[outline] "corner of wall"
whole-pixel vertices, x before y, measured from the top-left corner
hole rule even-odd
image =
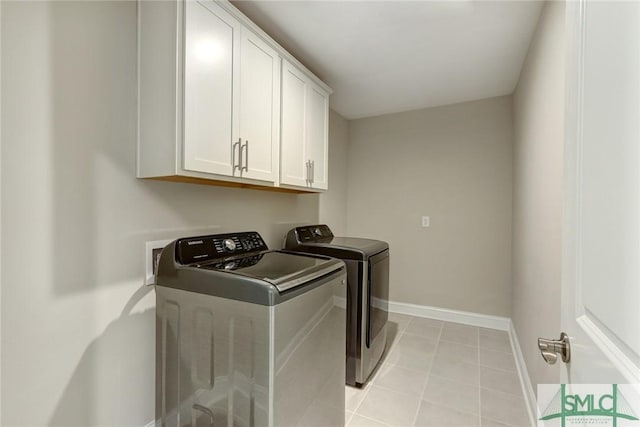
[[[564,113],[565,52],[564,47],[564,5],[559,2],[545,2],[522,68],[520,78],[513,96],[513,135],[514,147],[513,158],[514,176],[513,197],[511,297],[513,331],[523,343],[519,359],[524,374],[523,383],[531,383],[530,391],[539,383],[559,383],[559,370],[542,363],[535,344],[538,336],[557,333],[561,330],[560,315],[563,175]],[[538,230],[545,230],[544,236]]]
[[[348,121],[335,111],[331,109],[329,116],[329,189],[320,195],[319,200],[318,212],[319,222],[326,223],[331,227],[335,234],[346,235],[348,165],[347,160],[348,138]]]

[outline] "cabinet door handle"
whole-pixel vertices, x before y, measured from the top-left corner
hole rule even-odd
[[[306,182],[309,186],[310,184],[310,179],[311,175],[310,170],[310,161],[306,161],[308,162],[305,162],[306,170]]]
[[[237,142],[233,143],[232,148],[232,163],[233,167],[232,172],[235,176],[235,170],[238,169],[241,173],[242,169],[242,163],[241,148],[242,150],[241,143],[241,139],[239,138]],[[236,146],[238,146],[238,162],[236,165],[236,160],[235,156],[236,150]]]
[[[241,170],[248,171],[248,164],[249,154],[248,156],[249,150],[249,142],[247,139],[244,146],[245,150],[245,154],[244,163],[242,167],[241,166]]]
[[[315,173],[315,164],[314,160],[312,160],[310,161],[311,165],[311,181],[312,185],[314,183]]]

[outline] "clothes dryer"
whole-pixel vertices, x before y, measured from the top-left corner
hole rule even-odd
[[[343,260],[347,267],[347,287],[345,292],[347,315],[346,348],[346,384],[361,387],[365,383],[380,361],[386,346],[389,297],[389,248],[388,243],[378,240],[348,237],[335,237],[327,225],[313,225],[300,227],[290,230],[285,238],[284,246],[285,250],[305,253],[325,255]]]

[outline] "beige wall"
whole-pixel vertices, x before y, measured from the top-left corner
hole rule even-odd
[[[538,26],[528,53],[514,98],[514,118],[515,136],[514,159],[513,234],[513,320],[534,390],[538,383],[559,383],[559,365],[551,366],[544,363],[537,348],[537,337],[556,338],[560,332],[562,189],[563,183],[564,100],[565,58],[564,31],[565,27],[564,14],[565,6],[563,2],[546,2]]]
[[[512,98],[508,96],[447,106],[356,120],[349,122],[347,231],[349,235],[389,241],[391,253],[390,299],[394,301],[447,308],[510,317],[511,219],[512,195]],[[431,216],[430,228],[421,228],[421,215]]]
[[[199,234],[252,229],[261,232],[271,247],[280,247],[284,233],[292,226],[318,221],[318,197],[139,180],[135,179],[136,139],[136,2],[2,2],[2,201],[2,421],[3,426],[79,425],[143,426],[154,419],[154,355],[155,303],[152,288],[143,286],[145,241]]]
[[[327,224],[331,228],[335,235],[346,235],[347,199],[347,151],[349,134],[348,133],[348,121],[332,110],[330,110],[329,131],[329,190],[323,193],[319,197],[319,222]]]

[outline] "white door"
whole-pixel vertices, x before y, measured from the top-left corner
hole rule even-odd
[[[302,73],[286,61],[282,60],[282,121],[280,181],[284,184],[300,186],[308,186],[309,169],[307,165],[309,160],[305,151],[306,123],[306,93],[307,79]]]
[[[311,187],[319,189],[328,189],[328,183],[328,94],[311,82],[307,83],[307,95],[306,116],[307,120],[305,141],[307,157],[312,162],[311,167]]]
[[[232,139],[238,133],[234,126],[234,112],[232,106],[237,106],[237,67],[233,67],[238,44],[236,40],[240,33],[240,26],[238,22],[212,2],[204,3],[188,1],[185,4],[185,33],[184,82],[184,125],[183,166],[185,170],[226,175],[232,175],[234,171],[233,164]]]
[[[587,2],[583,0],[578,2],[567,2],[568,43],[567,82],[566,160],[562,325],[571,338],[571,361],[563,372],[563,383],[640,383],[640,2]]]
[[[275,182],[277,166],[277,153],[279,132],[280,78],[280,60],[278,54],[250,30],[242,28],[240,71],[240,86],[239,137],[242,142],[242,176],[253,179]]]

